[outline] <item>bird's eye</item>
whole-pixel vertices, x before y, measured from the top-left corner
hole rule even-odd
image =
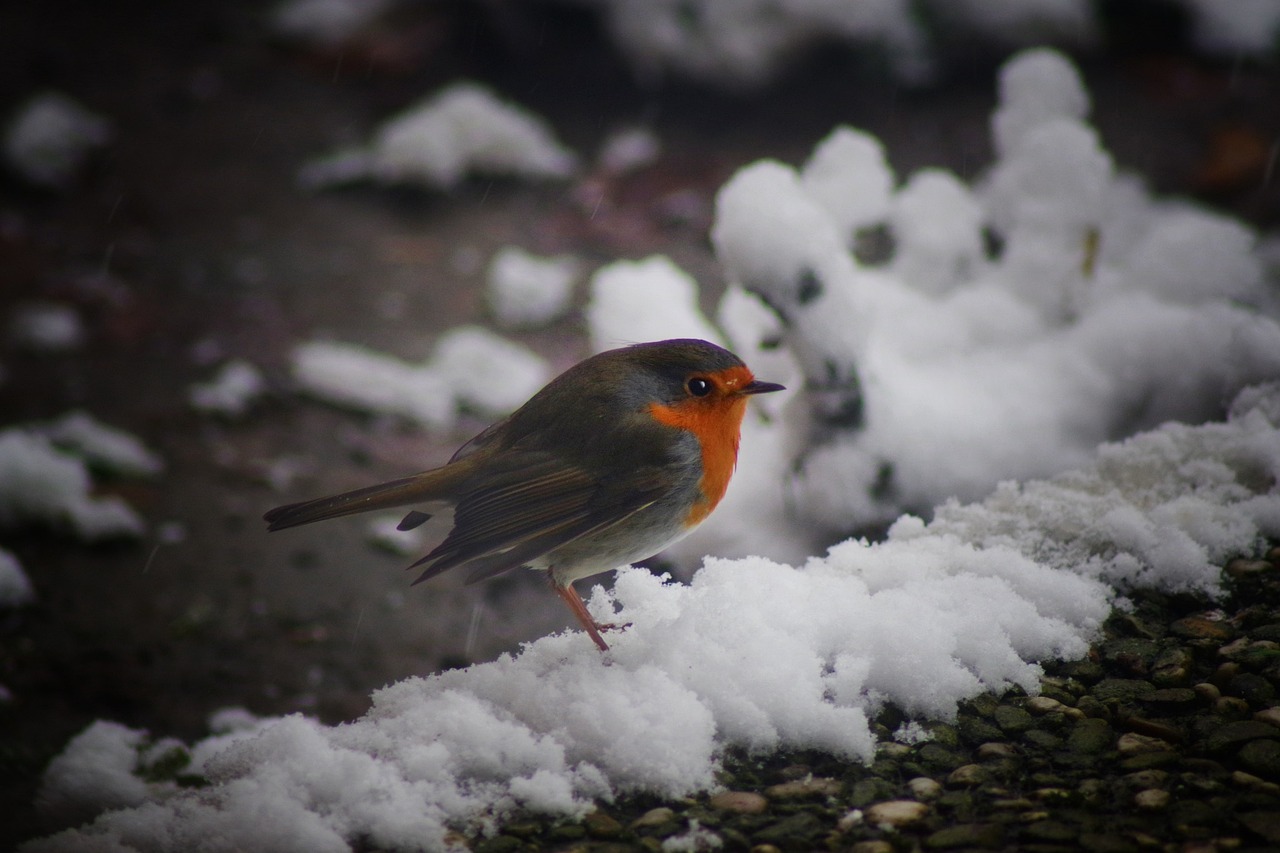
[[[703,397],[710,393],[713,387],[711,382],[705,378],[695,377],[687,381],[687,388],[690,394],[696,397]]]

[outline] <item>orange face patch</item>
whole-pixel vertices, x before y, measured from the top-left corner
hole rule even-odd
[[[723,497],[736,465],[741,425],[747,401],[741,390],[753,381],[753,375],[744,365],[702,376],[712,383],[712,390],[703,397],[690,396],[670,405],[652,403],[650,410],[655,419],[664,424],[689,431],[697,437],[701,450],[702,475],[700,481],[701,499],[695,503],[686,519],[686,526],[695,526],[707,517]]]

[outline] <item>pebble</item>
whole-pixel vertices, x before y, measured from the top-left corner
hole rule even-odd
[[[675,815],[673,809],[666,807],[659,807],[650,810],[634,820],[630,825],[630,828],[635,829],[658,826],[674,821]]]
[[[1170,744],[1162,739],[1145,735],[1130,732],[1121,735],[1116,744],[1117,750],[1123,755],[1130,755],[1166,751],[1171,749]]]
[[[1204,749],[1211,753],[1220,753],[1255,739],[1280,737],[1280,730],[1266,723],[1255,720],[1242,720],[1224,724],[1213,731],[1205,738]]]
[[[1265,723],[1280,728],[1280,707],[1271,707],[1266,709],[1259,711],[1252,716],[1254,720]]]
[[[1204,701],[1212,702],[1217,700],[1221,695],[1220,689],[1214,684],[1207,682],[1195,684],[1192,688],[1197,697]]]
[[[1221,696],[1213,702],[1214,713],[1219,716],[1233,718],[1242,718],[1248,715],[1249,709],[1248,702],[1238,697],[1230,696]]]
[[[1050,697],[1041,695],[1032,697],[1027,700],[1025,704],[1026,710],[1036,715],[1042,715],[1065,710],[1066,706],[1058,700]]]
[[[925,846],[932,849],[987,847],[997,847],[1003,842],[1003,829],[998,824],[961,824],[944,828],[933,833],[925,839]]]
[[[893,853],[893,846],[889,842],[882,840],[870,840],[858,842],[850,848],[851,853]]]
[[[911,779],[907,782],[907,786],[913,796],[918,800],[930,800],[936,798],[941,794],[943,789],[941,784],[932,778],[923,776]]]
[[[795,799],[819,796],[834,796],[841,792],[842,785],[839,780],[821,777],[808,777],[803,779],[798,779],[771,786],[765,790],[765,796],[776,799]]]
[[[587,834],[593,838],[602,839],[614,838],[622,834],[624,828],[619,821],[604,812],[596,811],[585,816],[582,822]]]
[[[981,744],[976,751],[977,758],[984,760],[1017,758],[1019,754],[1017,747],[1009,743],[1003,742],[987,742]]]
[[[876,826],[889,826],[897,828],[917,823],[925,818],[929,811],[929,805],[913,800],[892,800],[875,804],[864,810],[864,816],[867,823]]]
[[[1138,808],[1150,811],[1161,810],[1167,807],[1170,800],[1170,792],[1160,789],[1148,789],[1137,792],[1134,796],[1134,803]]]
[[[1011,705],[999,705],[993,715],[995,723],[1007,734],[1014,735],[1023,733],[1031,729],[1035,724],[1030,714],[1024,709]]]
[[[979,764],[966,764],[957,768],[947,776],[947,785],[951,787],[977,787],[991,780],[991,772],[985,767]]]
[[[1174,621],[1170,626],[1170,631],[1176,636],[1188,639],[1205,639],[1217,641],[1225,641],[1231,638],[1232,634],[1230,627],[1221,621],[1200,616],[1190,616]]]
[[[1068,736],[1067,743],[1068,749],[1076,753],[1085,754],[1095,754],[1103,752],[1111,748],[1114,742],[1115,734],[1108,723],[1103,719],[1089,718],[1077,723],[1072,729]]]
[[[1256,560],[1240,558],[1236,558],[1227,563],[1224,570],[1229,576],[1237,579],[1261,574],[1275,570],[1275,564],[1267,560]]]
[[[1239,752],[1239,757],[1242,763],[1253,772],[1263,777],[1271,779],[1280,779],[1280,741],[1265,739],[1257,739],[1246,743]]]
[[[713,809],[741,814],[759,814],[765,811],[768,806],[767,798],[758,793],[747,791],[724,791],[709,798],[708,805]]]

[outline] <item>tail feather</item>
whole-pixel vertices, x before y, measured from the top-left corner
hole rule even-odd
[[[450,499],[450,493],[463,472],[448,470],[457,467],[451,465],[420,474],[339,494],[281,506],[268,511],[263,517],[270,532],[319,521],[370,511]]]

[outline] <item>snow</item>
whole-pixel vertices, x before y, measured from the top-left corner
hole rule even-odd
[[[65,94],[50,91],[34,95],[20,107],[10,119],[4,132],[2,151],[7,165],[31,184],[58,190],[66,189],[73,183],[93,150],[108,144],[113,134],[111,122],[89,110]]]
[[[616,175],[638,170],[654,163],[661,154],[661,143],[655,132],[645,127],[637,126],[616,130],[606,138],[598,155],[598,162],[601,169],[608,173]]]
[[[321,45],[337,45],[368,26],[382,16],[396,4],[396,0],[286,0],[277,6],[272,17],[272,26],[281,36]]]
[[[442,334],[430,359],[418,365],[353,344],[318,341],[297,345],[292,356],[294,377],[302,390],[321,400],[360,411],[406,417],[434,429],[447,429],[463,409],[490,416],[505,414],[529,398],[551,377],[547,363],[528,349],[479,327],[461,326]]]
[[[129,477],[148,477],[158,475],[164,468],[163,460],[134,435],[100,422],[83,410],[75,410],[35,429],[47,438],[54,446],[84,460],[91,468]]]
[[[1274,248],[1242,225],[1177,200],[1159,199],[1116,167],[1087,118],[1088,100],[1069,62],[1036,49],[1006,64],[993,130],[998,158],[974,186],[934,169],[896,181],[873,138],[839,128],[801,170],[772,160],[746,166],[720,192],[712,241],[730,282],[712,323],[703,314],[696,282],[665,257],[611,263],[592,276],[586,318],[593,348],[682,335],[730,342],[761,378],[789,383],[790,391],[753,403],[743,426],[741,465],[719,510],[673,553],[700,565],[686,584],[627,566],[587,597],[596,619],[625,625],[602,656],[578,630],[541,638],[493,661],[393,684],[376,692],[366,716],[334,728],[297,715],[271,720],[231,711],[211,724],[212,736],[188,745],[99,721],[52,763],[40,791],[49,819],[68,830],[28,844],[27,851],[448,849],[454,829],[491,836],[521,809],[579,820],[598,802],[635,792],[673,798],[713,789],[726,750],[819,749],[853,761],[872,761],[877,746],[869,721],[890,702],[914,721],[954,719],[960,701],[1015,686],[1036,694],[1044,661],[1084,656],[1108,613],[1136,588],[1220,595],[1222,562],[1280,537],[1280,332],[1274,317]],[[308,342],[295,351],[295,377],[307,392],[347,405],[449,425],[462,407],[498,414],[524,400],[547,379],[545,365],[528,351],[475,327],[449,333],[423,365],[346,344]],[[0,434],[0,489],[17,479],[26,504],[62,479],[86,495],[87,474],[41,435],[16,429]],[[185,749],[204,788],[152,780],[157,762]],[[860,261],[852,247],[867,228],[886,230],[895,247],[884,262]],[[713,848],[717,835],[693,826],[671,848]],[[41,452],[71,467],[29,475],[20,464]],[[888,528],[878,543],[846,535],[877,524]],[[853,202],[827,185],[870,188]]]
[[[731,283],[727,301],[743,288],[774,309],[780,328],[754,333],[756,343],[780,338],[804,376],[781,418],[753,429],[758,458],[786,484],[781,498],[775,480],[762,476],[738,506],[752,508],[749,521],[733,523],[733,513],[718,513],[678,551],[687,558],[708,546],[786,558],[834,537],[890,523],[903,511],[925,512],[949,499],[977,500],[1003,480],[1037,479],[1083,464],[1100,442],[1175,419],[1193,423],[1220,416],[1223,403],[1247,385],[1280,376],[1280,339],[1273,269],[1256,234],[1245,224],[1179,200],[1160,199],[1116,167],[1088,119],[1089,98],[1073,65],[1054,51],[1035,49],[1017,55],[1003,67],[992,130],[998,157],[972,187],[942,169],[921,170],[896,188],[875,140],[849,128],[836,129],[801,170],[770,160],[746,166],[720,190],[712,240]],[[851,249],[860,229],[884,228],[894,246],[887,262],[860,261]],[[735,550],[734,541],[759,545],[761,526],[791,531],[763,551]],[[750,362],[763,355],[748,331],[733,338]],[[984,226],[1001,248],[985,248]],[[846,200],[857,186],[865,198],[852,205]]]
[[[850,539],[794,567],[759,557],[709,558],[686,586],[638,569],[621,569],[611,592],[595,587],[588,602],[595,616],[628,623],[604,657],[577,631],[540,639],[495,661],[394,684],[374,693],[372,710],[355,722],[329,728],[299,716],[259,720],[242,714],[237,727],[189,747],[209,785],[195,790],[140,778],[142,764],[173,745],[107,722],[93,725],[53,762],[40,790],[49,818],[68,824],[101,810],[92,822],[28,844],[27,851],[207,849],[345,850],[358,843],[394,850],[445,850],[450,827],[491,833],[520,809],[580,819],[597,801],[640,790],[671,798],[714,788],[720,757],[729,746],[758,751],[813,748],[868,762],[876,746],[867,720],[890,701],[916,719],[953,719],[959,700],[1014,685],[1036,693],[1042,659],[1081,657],[1119,595],[1133,587],[1216,590],[1216,566],[1226,554],[1248,553],[1280,531],[1280,383],[1250,388],[1239,396],[1227,421],[1195,426],[1173,423],[1100,449],[1088,464],[1051,480],[1009,484],[983,503],[947,505],[931,523],[905,515],[877,545]]]
[[[946,63],[947,47],[961,46],[963,56],[984,48],[992,52],[1013,47],[1052,44],[1087,49],[1106,41],[1107,23],[1092,0],[1021,0],[1015,3],[986,0],[881,0],[853,3],[836,0],[591,0],[600,9],[609,33],[644,79],[672,73],[734,87],[757,87],[781,75],[797,57],[818,46],[842,45],[871,54],[900,81],[915,85],[935,80]],[[1274,56],[1280,27],[1280,0],[1173,0],[1186,11],[1192,42],[1205,53],[1229,58]]]
[[[665,257],[654,256],[638,261],[618,261],[600,268],[590,279],[588,303],[585,310],[592,350],[598,352],[637,342],[675,338],[697,338],[721,343],[719,332],[702,316],[698,303],[697,283],[690,276]]]
[[[502,327],[511,329],[543,326],[561,317],[569,311],[574,285],[580,274],[582,263],[572,256],[543,257],[532,254],[516,246],[506,246],[494,254],[487,271],[487,298],[497,323]]]
[[[0,547],[0,608],[4,609],[21,607],[31,603],[35,600],[34,590],[17,557]]]
[[[320,188],[369,178],[384,184],[414,183],[433,189],[450,189],[471,173],[546,179],[568,178],[576,168],[576,156],[562,145],[543,120],[513,103],[502,100],[491,90],[475,82],[460,82],[451,85],[382,124],[367,147],[341,150],[304,168],[299,179],[305,187]]]
[[[243,416],[256,399],[266,392],[266,382],[261,372],[256,366],[244,359],[232,359],[224,363],[209,381],[193,384],[188,391],[188,401],[197,411],[234,418]]]
[[[159,459],[129,435],[101,425],[84,415],[74,413],[51,425],[0,429],[0,528],[11,528],[35,523],[68,530],[85,541],[141,536],[145,524],[126,502],[115,495],[95,496],[89,466],[112,470],[123,475],[149,475],[159,469]],[[67,445],[65,450],[56,446],[52,437],[60,435]]]
[[[30,350],[48,352],[63,352],[77,349],[83,345],[86,335],[79,313],[71,306],[56,302],[32,301],[15,306],[10,316],[7,331],[10,342],[19,347]]]

